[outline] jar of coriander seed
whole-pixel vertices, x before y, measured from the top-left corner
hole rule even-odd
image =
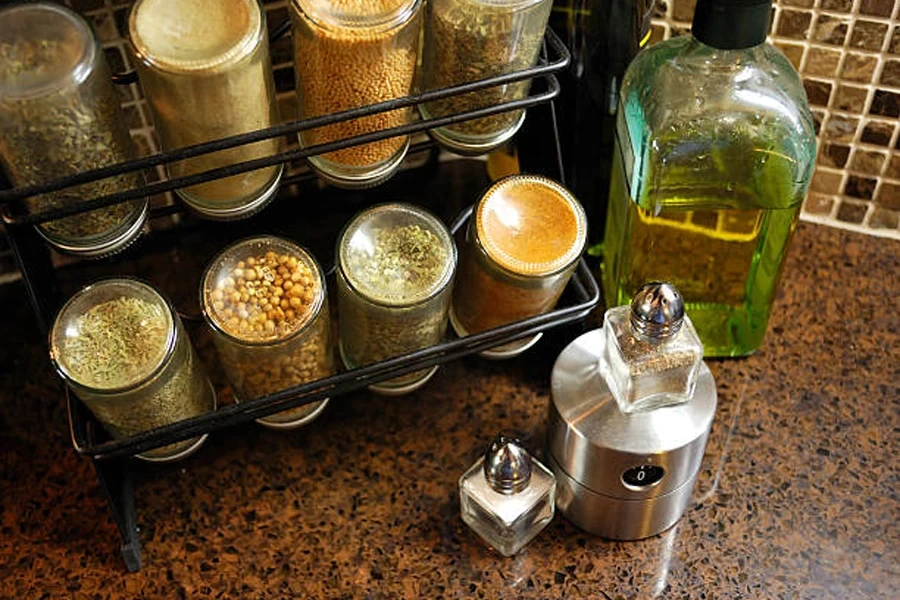
[[[205,319],[211,330],[220,360],[237,402],[245,401],[330,376],[335,373],[326,286],[323,272],[315,258],[295,243],[273,236],[259,236],[240,241],[228,247],[212,260],[203,277],[200,293],[200,301]],[[277,429],[295,428],[311,422],[323,411],[329,399],[325,399],[258,419],[260,424]]]

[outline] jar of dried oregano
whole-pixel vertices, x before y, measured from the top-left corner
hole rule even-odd
[[[135,158],[135,149],[124,122],[101,47],[84,20],[66,8],[54,4],[32,3],[0,8],[0,162],[13,184],[20,186],[36,184]],[[142,199],[93,210],[40,224],[36,227],[43,237],[59,250],[82,256],[101,256],[122,250],[142,232],[148,202]],[[26,202],[31,212],[62,208],[143,185],[143,178],[136,173],[112,177],[30,198]]]
[[[215,393],[175,311],[162,294],[148,284],[128,277],[101,281],[83,288],[66,303],[57,316],[50,335],[50,355],[56,369],[76,396],[84,402],[115,440],[215,410]],[[172,461],[186,456],[201,446],[206,435],[143,452],[137,457],[153,461]]]
[[[456,265],[456,249],[450,233],[440,220],[423,209],[404,204],[387,204],[371,208],[361,213],[346,226],[338,241],[336,254],[339,310],[340,350],[344,364],[351,369],[398,356],[437,344],[442,341],[446,330],[452,283]],[[407,393],[424,385],[436,370],[436,366],[368,386],[375,392],[394,395]]]
[[[560,184],[540,176],[519,175],[506,178],[494,184],[479,201],[469,222],[464,243],[461,248],[460,266],[452,302],[450,317],[455,331],[461,336],[477,333],[548,312],[554,308],[580,257],[586,242],[586,217],[581,204]],[[536,342],[541,333],[482,352],[483,357],[504,358],[519,354]]]
[[[260,236],[237,242],[220,253],[207,267],[201,286],[201,305],[207,322],[212,331],[220,359],[237,401],[246,401],[335,374],[325,279],[319,263],[305,250],[292,242],[272,236]],[[309,423],[321,413],[329,400],[326,399],[259,419],[261,424],[274,428],[293,428]]]
[[[553,2],[549,0],[431,0],[426,20],[423,65],[423,89],[429,90],[465,83],[526,69],[536,64]],[[432,136],[448,149],[461,154],[480,154],[496,148],[515,134],[525,118],[525,110],[516,110],[453,124],[431,130]],[[490,106],[526,97],[531,82],[525,80],[427,103],[419,107],[424,118],[433,118]]]
[[[264,11],[257,0],[139,0],[133,4],[128,23],[131,47],[162,147],[171,150],[266,128],[279,123]],[[178,195],[198,214],[211,219],[226,220],[245,217],[260,210],[276,193],[282,170],[281,164],[198,184],[177,190]],[[181,177],[273,155],[280,151],[281,139],[275,138],[178,161],[167,166],[170,177]]]
[[[291,0],[295,56],[296,85],[301,119],[316,117],[410,95],[413,87],[419,41],[421,0]],[[366,187],[385,181],[397,170],[407,151],[410,136],[399,136],[310,157],[309,162],[325,180],[343,187]],[[301,146],[308,147],[406,124],[410,118],[410,109],[399,109],[300,132]]]

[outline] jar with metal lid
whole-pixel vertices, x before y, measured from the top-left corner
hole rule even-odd
[[[554,308],[580,257],[586,241],[586,216],[580,204],[561,184],[540,176],[518,175],[503,179],[488,189],[476,206],[467,228],[465,242],[461,248],[460,266],[450,313],[451,322],[457,334],[463,337],[548,312]],[[482,357],[503,358],[517,355],[536,343],[541,333],[482,352]]]
[[[423,88],[427,90],[442,88],[523,70],[536,64],[552,6],[552,0],[431,0],[426,18],[423,69]],[[496,148],[515,134],[525,119],[525,111],[520,109],[431,129],[432,136],[447,149],[462,154],[480,154]],[[419,108],[424,118],[433,118],[486,107],[526,97],[531,82],[524,80],[426,103]]]
[[[287,240],[272,236],[260,236],[239,241],[222,251],[207,267],[201,286],[201,305],[226,375],[231,385],[236,401],[246,401],[332,375],[334,371],[333,349],[330,343],[330,319],[324,275],[317,261],[301,247]],[[259,419],[259,423],[274,428],[299,427],[315,419],[328,404],[326,399]]]
[[[421,208],[404,204],[386,204],[371,208],[359,214],[346,226],[339,239],[336,253],[341,354],[344,364],[351,369],[398,356],[437,344],[443,340],[446,331],[452,284],[457,260],[456,247],[448,230],[439,219]],[[393,395],[407,393],[424,385],[437,369],[437,365],[369,386],[373,391]]]
[[[279,123],[264,11],[257,0],[139,0],[133,5],[128,22],[130,42],[141,81],[163,149],[171,150],[270,127]],[[260,210],[276,193],[282,170],[280,164],[178,189],[177,193],[186,204],[199,214],[210,219],[226,220],[244,217]],[[179,161],[166,165],[170,177],[181,177],[273,155],[280,151],[281,139],[274,138]]]
[[[296,78],[300,118],[308,119],[410,95],[413,90],[419,43],[421,0],[293,0],[291,4]],[[390,138],[310,157],[309,161],[319,175],[329,182],[342,187],[355,188],[375,185],[389,178],[397,169],[405,156],[409,143],[409,135]],[[410,109],[397,109],[304,131],[299,134],[301,146],[308,147],[402,125],[410,121]]]
[[[19,186],[31,185],[132,159],[137,154],[124,122],[100,44],[85,21],[71,10],[54,4],[32,3],[7,7],[0,10],[0,163],[13,184]],[[37,230],[48,242],[61,251],[82,256],[102,256],[121,250],[140,235],[146,218],[147,200],[141,199],[77,214],[37,225]],[[33,212],[68,207],[110,194],[140,187],[144,178],[132,172],[29,198],[26,205]]]
[[[50,354],[54,367],[77,397],[83,401],[113,438],[118,439],[213,411],[216,405],[215,392],[186,334],[179,317],[167,299],[150,285],[135,279],[116,278],[103,280],[83,288],[65,304],[55,319],[50,335]],[[137,457],[151,461],[170,461],[185,457],[200,447],[206,437],[200,436],[144,452]]]

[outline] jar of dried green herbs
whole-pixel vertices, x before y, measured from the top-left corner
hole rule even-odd
[[[335,370],[325,279],[321,268],[315,258],[293,242],[272,236],[261,236],[240,241],[223,250],[207,267],[201,286],[201,305],[215,342],[220,359],[237,401],[245,401],[333,375]],[[293,428],[309,423],[321,413],[329,400],[325,399],[259,419],[261,424],[274,428]]]
[[[200,415],[215,409],[215,393],[174,309],[161,293],[148,284],[134,279],[117,278],[104,280],[82,289],[67,302],[56,317],[50,336],[50,357],[57,371],[77,397],[84,402],[114,439],[126,438],[141,432]],[[187,456],[202,445],[205,435],[144,452],[137,457],[153,461],[171,461]]]
[[[20,186],[40,183],[134,158],[135,148],[124,123],[102,50],[87,23],[72,11],[54,4],[33,3],[0,8],[0,162],[13,184]],[[113,253],[127,246],[142,232],[148,202],[142,199],[77,214],[37,225],[39,233],[58,250],[82,256],[100,256]],[[31,212],[70,207],[95,198],[141,186],[144,180],[138,173],[112,177],[30,198],[25,202]]]
[[[423,209],[405,204],[386,204],[371,208],[359,214],[345,228],[338,241],[336,255],[339,310],[340,350],[344,364],[351,369],[425,348],[442,342],[446,331],[451,290],[457,259],[456,249],[450,233],[440,220]],[[394,395],[410,392],[424,385],[436,370],[436,366],[369,386],[373,391]]]
[[[131,47],[156,128],[164,150],[171,150],[266,128],[279,123],[264,11],[257,0],[138,0],[132,7],[128,23]],[[275,165],[176,190],[182,200],[198,214],[211,219],[226,220],[245,217],[260,210],[276,193],[283,166]],[[281,139],[275,138],[178,161],[167,166],[170,177],[181,177],[273,155],[280,151]]]
[[[419,43],[422,0],[292,0],[291,9],[295,55],[296,84],[300,118],[313,118],[409,95],[413,89]],[[399,168],[408,148],[410,136],[399,136],[310,157],[309,162],[322,178],[340,187],[357,188],[375,185],[389,178]],[[300,133],[300,145],[307,147],[402,125],[411,121],[410,109],[398,109],[320,127]]]
[[[470,82],[529,68],[536,63],[553,2],[549,0],[431,0],[426,18],[423,66],[423,89],[430,90]],[[461,154],[480,154],[496,148],[515,134],[525,118],[525,110],[516,110],[432,129],[431,135],[448,149]],[[419,108],[424,118],[433,118],[490,106],[526,97],[530,83],[526,80],[426,103]]]

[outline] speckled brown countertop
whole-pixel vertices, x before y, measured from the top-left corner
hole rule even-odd
[[[88,460],[77,457],[70,445],[60,385],[50,368],[21,284],[1,286],[0,370],[0,598],[456,598],[543,598],[547,597],[624,598],[892,598],[899,588],[898,432],[900,428],[900,268],[898,243],[805,224],[799,225],[764,348],[749,359],[712,362],[720,402],[693,505],[677,526],[657,537],[634,543],[611,543],[580,532],[559,516],[522,554],[508,560],[490,552],[460,520],[456,482],[496,430],[513,427],[527,431],[539,447],[548,400],[548,376],[555,355],[578,331],[558,331],[527,356],[499,364],[470,357],[443,367],[425,389],[407,397],[387,398],[361,393],[335,400],[314,426],[279,434],[250,424],[213,435],[198,455],[173,466],[138,466],[137,509],[144,551],[143,571],[126,574],[118,552],[119,540]],[[186,257],[174,249],[133,267],[136,273],[168,286]]]

